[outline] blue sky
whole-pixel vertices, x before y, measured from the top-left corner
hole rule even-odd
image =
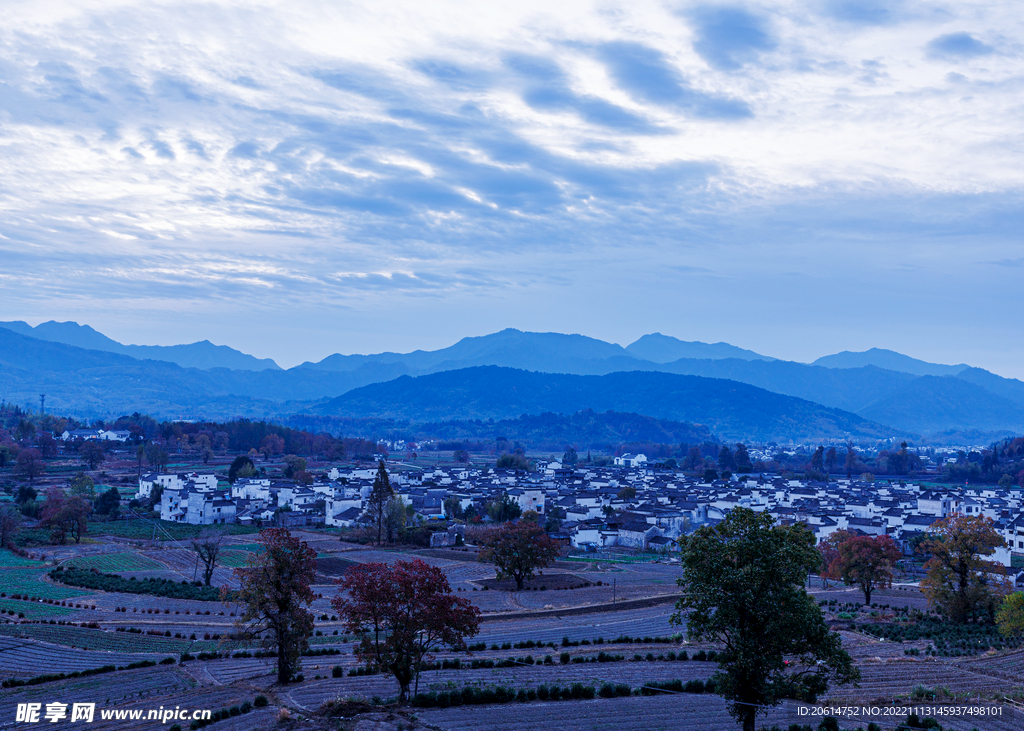
[[[0,319],[78,320],[124,342],[168,344],[206,338],[290,365],[330,354],[443,347],[462,337],[510,328],[581,333],[624,344],[655,330],[688,340],[725,341],[785,359],[810,360],[832,351],[886,347],[938,362],[965,362],[1024,378],[1024,341],[1021,330],[1024,32],[1018,7],[1003,3],[804,2],[800,3],[535,2],[466,4],[461,2],[72,2],[7,0],[0,44]]]

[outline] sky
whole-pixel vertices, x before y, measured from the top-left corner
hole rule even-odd
[[[1024,20],[1017,2],[814,1],[769,3],[376,1],[363,3],[254,0],[191,2],[5,0],[0,39],[0,320],[76,320],[125,343],[170,344],[208,339],[290,366],[332,354],[433,349],[508,327],[589,335],[624,345],[655,330],[684,340],[725,341],[772,356],[805,362],[836,351],[885,347],[934,362],[970,364],[1024,379],[1021,282],[1024,277]]]

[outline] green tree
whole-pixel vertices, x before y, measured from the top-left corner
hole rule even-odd
[[[112,486],[101,494],[94,500],[94,510],[97,514],[107,516],[112,519],[116,519],[119,515],[120,509],[120,494],[116,487]]]
[[[461,508],[461,503],[460,498],[453,496],[444,499],[443,503],[444,513],[447,518],[452,519],[457,519],[463,517],[463,512]]]
[[[734,465],[734,460],[732,452],[727,445],[723,445],[719,453],[717,462],[720,470],[725,471],[731,471]]]
[[[837,545],[837,555],[829,569],[830,575],[839,577],[848,584],[858,586],[864,594],[864,603],[870,605],[872,590],[891,586],[895,563],[902,558],[902,553],[892,538],[886,535],[876,536],[851,536]]]
[[[381,545],[386,525],[387,511],[388,505],[394,495],[384,460],[380,460],[370,495],[367,497],[366,513],[370,516],[372,521],[377,528],[377,544]]]
[[[733,460],[735,467],[736,473],[750,473],[753,468],[747,447],[742,443],[737,443]]]
[[[412,506],[407,505],[400,496],[396,495],[389,500],[386,508],[385,523],[387,538],[388,542],[393,543],[405,530],[408,518],[408,513],[407,508]]]
[[[71,490],[72,494],[78,495],[86,499],[92,500],[95,496],[95,481],[83,471],[77,473],[75,477],[70,481]]]
[[[1007,590],[1005,582],[997,578],[1006,571],[1000,563],[982,558],[994,554],[996,549],[1004,545],[1004,541],[994,528],[992,520],[982,516],[971,516],[953,514],[931,525],[931,531],[935,537],[922,543],[920,549],[932,556],[925,564],[926,575],[920,586],[932,605],[953,621],[961,623],[973,620],[994,621],[996,603]]]
[[[263,550],[251,553],[245,567],[234,570],[241,586],[232,598],[242,606],[242,612],[235,624],[242,638],[257,639],[266,647],[275,651],[277,662],[277,682],[283,684],[290,682],[299,668],[302,652],[308,649],[308,638],[313,634],[314,616],[307,608],[317,597],[311,588],[316,576],[316,552],[284,528],[269,528],[259,534],[258,542]]]
[[[824,465],[825,451],[823,446],[819,445],[816,449],[811,458],[811,469],[816,472],[821,473],[824,471]]]
[[[577,452],[574,447],[568,446],[565,450],[562,459],[562,464],[568,466],[575,466],[579,460]]]
[[[165,472],[169,461],[169,456],[167,452],[159,446],[155,444],[151,444],[146,449],[146,458],[150,465],[161,472]]]
[[[548,566],[558,557],[559,546],[545,533],[543,528],[531,521],[524,520],[517,523],[507,523],[490,531],[482,542],[483,548],[479,555],[479,561],[495,564],[497,579],[511,578],[516,581],[517,589],[522,590],[525,580],[532,577],[535,570]]]
[[[503,523],[520,517],[522,512],[519,503],[511,499],[508,495],[503,493],[500,499],[491,501],[487,506],[487,513],[493,522],[498,523]]]
[[[1007,637],[1019,637],[1024,636],[1024,592],[1017,591],[1005,597],[1002,602],[996,615],[996,622],[1001,633]]]
[[[523,454],[516,453],[514,454],[503,454],[498,457],[496,461],[496,469],[502,469],[521,470],[529,472],[533,470],[533,463]]]
[[[718,642],[726,646],[719,659],[720,672],[714,676],[717,692],[730,701],[729,712],[748,731],[755,729],[756,715],[790,697],[811,702],[833,682],[845,683],[859,676],[837,633],[830,631],[817,604],[802,587],[807,573],[818,568],[820,561],[812,533],[803,525],[773,526],[773,516],[737,507],[718,526],[699,528],[694,534],[680,539],[683,575],[678,581],[683,591],[671,621],[686,625],[689,639]]]
[[[246,455],[239,455],[233,461],[229,468],[228,475],[228,482],[233,483],[239,479],[254,476],[256,473],[255,466],[251,458]],[[245,472],[249,474],[242,474]]]
[[[285,466],[283,472],[285,478],[294,479],[301,472],[306,471],[307,461],[302,457],[295,455],[284,455],[283,460]]]
[[[630,500],[636,497],[636,489],[631,486],[624,486],[617,494],[617,498],[625,500]]]
[[[852,478],[853,473],[856,469],[857,465],[857,455],[852,441],[846,441],[846,448],[845,467],[848,480]]]

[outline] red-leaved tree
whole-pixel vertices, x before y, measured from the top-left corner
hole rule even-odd
[[[279,683],[288,683],[297,672],[302,652],[308,648],[308,638],[313,634],[314,616],[307,608],[318,596],[310,589],[316,574],[316,552],[305,542],[292,536],[286,528],[270,528],[260,532],[258,542],[263,550],[251,554],[246,566],[234,570],[240,581],[240,588],[231,599],[243,605],[243,612],[235,624],[243,637],[259,639],[264,646],[274,650],[277,657],[277,678]]]
[[[852,536],[837,545],[838,555],[829,568],[830,575],[841,577],[845,583],[857,585],[864,594],[865,604],[870,604],[872,591],[876,588],[883,588],[891,586],[894,564],[902,557],[902,553],[892,538],[886,535],[875,536]]]
[[[445,647],[455,650],[466,650],[465,638],[478,633],[480,611],[467,600],[453,596],[448,580],[440,569],[418,559],[410,561],[397,561],[392,567],[382,563],[370,563],[351,568],[339,583],[345,593],[331,599],[331,605],[345,621],[346,631],[360,637],[355,652],[362,661],[393,674],[400,687],[399,702],[407,702],[411,683],[416,682],[414,692],[418,692],[418,677],[424,658],[433,651]]]
[[[483,549],[478,556],[481,562],[490,562],[495,564],[497,579],[511,578],[516,581],[517,589],[522,589],[525,580],[532,577],[535,570],[549,565],[557,558],[560,549],[557,543],[547,535],[543,528],[530,520],[522,520],[517,523],[507,523],[488,532],[483,541]]]

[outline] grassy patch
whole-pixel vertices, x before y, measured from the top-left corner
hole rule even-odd
[[[37,561],[23,558],[5,549],[0,549],[0,568],[27,568],[42,567],[44,563]]]
[[[46,569],[36,569],[23,568],[19,569],[7,569],[0,572],[0,592],[6,593],[8,597],[14,594],[24,595],[46,599],[54,599],[61,600],[86,595],[86,592],[47,582],[41,579],[46,573]]]
[[[68,608],[35,602],[22,601],[0,598],[0,612],[8,613],[12,611],[17,615],[22,612],[27,619],[46,619],[62,617],[67,615],[74,610]]]
[[[154,521],[158,526],[156,533],[158,540],[186,540],[197,537],[201,533],[205,531],[217,532],[226,535],[238,535],[258,533],[259,528],[234,524],[229,525],[207,526],[183,524],[168,521],[126,520],[90,525],[90,531],[96,535],[106,535],[132,539],[146,540],[152,539],[154,531]]]
[[[248,551],[231,549],[227,549],[221,551],[218,557],[218,564],[225,567],[234,568],[244,567],[251,553]]]
[[[78,568],[87,569],[95,568],[100,571],[113,573],[137,571],[153,571],[167,569],[164,565],[148,557],[133,552],[119,552],[115,553],[78,557],[71,560],[69,564]]]
[[[15,636],[23,636],[55,644],[82,649],[134,653],[181,653],[194,643],[187,640],[172,638],[165,638],[122,632],[108,632],[101,630],[55,625],[23,625],[0,625],[0,635]]]

